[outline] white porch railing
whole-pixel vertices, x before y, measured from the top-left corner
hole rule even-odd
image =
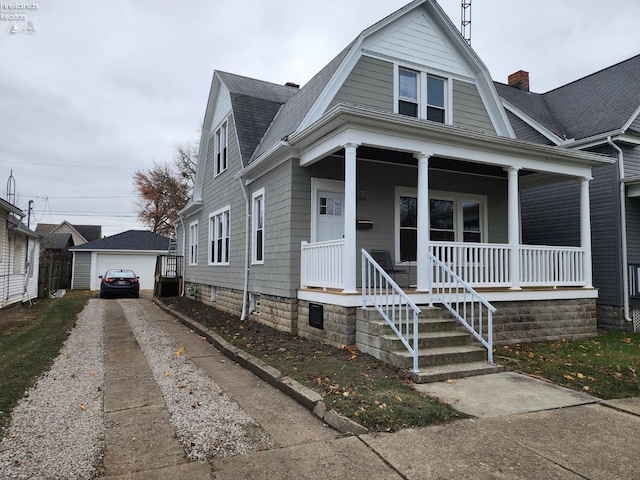
[[[343,288],[344,284],[343,275],[344,248],[345,243],[343,239],[316,243],[302,242],[301,261],[301,284],[302,288],[311,287],[334,288]]]
[[[584,267],[584,249],[579,247],[565,247],[535,246],[521,245],[520,250],[520,285],[525,286],[586,286]]]
[[[363,309],[368,305],[374,306],[387,323],[402,342],[412,356],[413,360],[413,372],[419,372],[418,357],[418,316],[421,311],[395,282],[363,248],[362,251],[362,302]]]
[[[428,251],[439,259],[459,277],[475,288],[509,287],[513,284],[510,273],[510,258],[511,246],[504,244],[487,244],[444,242],[430,242]],[[587,284],[584,271],[585,251],[580,247],[520,245],[520,278],[518,284],[523,287],[558,287],[563,286],[582,287]],[[301,273],[301,287],[333,288],[340,289],[344,288],[344,239],[316,243],[302,242]]]
[[[500,244],[462,243],[448,242],[431,242],[429,246],[430,252],[435,258],[439,259],[457,275],[468,283],[478,287],[510,287],[509,261],[510,245]]]
[[[493,333],[492,316],[496,309],[443,262],[430,253],[429,258],[432,264],[430,283],[429,287],[431,303],[440,303],[465,326],[474,337],[487,348],[489,364],[493,364]]]

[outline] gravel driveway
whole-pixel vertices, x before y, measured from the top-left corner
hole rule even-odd
[[[0,443],[0,479],[90,479],[100,476],[105,445],[104,384],[104,341],[105,303],[113,300],[92,299],[83,311],[50,371],[41,378],[14,410],[11,423]],[[144,307],[145,298],[137,300],[117,300],[159,386],[169,411],[172,426],[189,459],[207,460],[272,448],[272,443],[267,433],[256,426],[256,422],[208,376],[183,354],[174,339],[153,322]]]

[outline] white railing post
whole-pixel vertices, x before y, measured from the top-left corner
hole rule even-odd
[[[510,250],[510,277],[511,289],[520,289],[520,255],[519,251],[520,239],[520,223],[519,219],[520,215],[519,195],[518,174],[518,168],[514,167],[509,167],[505,169],[508,174],[508,235]]]
[[[417,291],[427,291],[429,287],[429,279],[430,273],[428,256],[429,252],[430,232],[430,212],[429,189],[429,159],[430,155],[422,153],[413,155],[418,161],[418,187],[417,210],[417,244],[418,246],[416,254],[417,268],[417,285],[416,287]]]
[[[343,270],[344,288],[344,293],[353,293],[357,292],[356,285],[356,272],[357,258],[356,235],[356,156],[357,144],[348,144],[344,146],[345,154],[345,195],[344,218],[344,236],[345,246]]]
[[[591,239],[590,216],[589,178],[584,177],[580,179],[580,234],[581,246],[584,250],[583,267],[583,272],[585,283],[585,287],[592,288]]]

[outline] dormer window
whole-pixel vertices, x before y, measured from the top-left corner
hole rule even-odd
[[[446,79],[420,72],[404,68],[398,68],[397,113],[418,118],[422,118],[441,123],[446,123]]]
[[[225,122],[215,131],[214,171],[215,177],[227,169],[227,123]]]
[[[419,76],[418,72],[408,70],[400,68],[399,71],[399,92],[398,113],[409,116],[418,117],[419,106],[418,95],[418,80]]]

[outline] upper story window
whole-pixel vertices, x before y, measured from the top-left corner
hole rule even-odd
[[[446,123],[446,79],[420,72],[404,68],[398,68],[398,99],[397,112],[404,115],[425,119],[442,123]]]
[[[210,264],[229,265],[230,245],[230,209],[227,207],[223,209],[213,213],[210,216],[209,234],[210,242],[209,260]]]
[[[214,170],[216,176],[226,170],[228,162],[227,156],[228,144],[227,123],[225,122],[215,131],[214,154]]]
[[[264,189],[261,189],[253,194],[252,221],[252,240],[253,250],[252,259],[253,263],[259,264],[264,263],[264,220],[265,212]]]
[[[198,252],[198,222],[192,222],[189,227],[189,264],[193,265],[197,264]]]

